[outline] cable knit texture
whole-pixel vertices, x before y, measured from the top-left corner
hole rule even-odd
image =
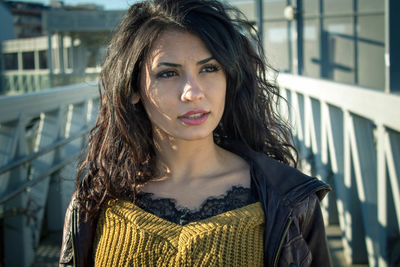
[[[264,213],[260,202],[222,213],[206,219],[184,225],[179,225],[160,218],[139,208],[130,202],[118,200],[113,200],[108,203],[108,207],[103,209],[98,222],[94,250],[94,258],[95,266],[263,266],[263,258]]]

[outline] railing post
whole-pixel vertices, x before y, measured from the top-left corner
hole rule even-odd
[[[400,17],[398,13],[400,12],[400,1],[396,0],[385,0],[385,93],[400,93],[400,76],[398,75],[400,72],[400,37],[398,33],[398,25],[400,25]]]
[[[40,142],[38,144],[38,150],[50,145],[56,141],[65,138],[67,107],[66,105],[60,104],[59,108],[50,112],[42,113],[41,120]],[[40,211],[36,213],[37,218],[40,222],[43,220],[49,194],[50,182],[57,177],[57,173],[44,179],[35,185],[31,187],[29,197],[40,207]],[[38,158],[32,162],[32,179],[39,177],[43,173],[57,163],[61,161],[61,159],[65,157],[65,148],[61,147]],[[35,242],[35,245],[38,245],[42,226],[41,224],[31,229],[38,238]]]
[[[30,204],[28,201],[27,194],[24,193],[8,202],[3,207],[2,215],[4,216],[3,221],[4,240],[1,240],[4,250],[4,262],[5,266],[29,266],[33,263],[34,255],[32,235],[28,226],[33,219],[27,209]],[[0,159],[2,165],[14,159],[22,156],[27,153],[26,148],[25,134],[26,116],[20,115],[18,120],[9,124],[5,128],[3,123],[1,130],[0,142],[3,146],[2,152],[6,152]],[[8,173],[0,175],[0,188],[4,189],[2,194],[17,187],[20,183],[25,181],[27,169],[25,165],[22,165]],[[8,143],[8,147],[3,145]]]
[[[377,189],[376,185],[377,175],[377,157],[374,133],[375,127],[373,123],[369,120],[352,114],[352,124],[345,126],[352,127],[349,131],[349,135],[351,148],[352,166],[354,173],[356,193],[355,195],[360,203],[361,212],[361,216],[356,219],[361,221],[354,224],[353,231],[357,230],[362,227],[357,227],[357,225],[364,225],[364,236],[354,246],[354,250],[353,263],[369,263],[370,266],[378,266],[378,257],[379,251],[378,240],[379,236],[378,233],[379,227],[377,221]],[[367,259],[364,251],[358,249],[362,244],[366,245]]]
[[[255,0],[256,3],[255,8],[256,6],[257,22],[258,32],[262,46],[264,44],[263,33],[264,35],[263,26],[263,0]]]
[[[59,66],[60,74],[65,74],[65,67],[64,50],[64,34],[63,32],[59,32],[57,36],[58,44],[58,49],[57,49],[59,61]]]
[[[303,1],[301,0],[296,0],[296,7],[297,11],[296,15],[296,26],[297,36],[296,40],[297,46],[297,68],[296,70],[298,75],[302,75],[303,73],[303,65],[304,61],[303,52],[303,41],[304,43],[303,32],[304,25],[303,18]]]
[[[53,87],[53,76],[54,72],[53,59],[52,40],[52,33],[50,30],[48,33],[47,39],[48,37],[48,42],[47,59],[47,65],[49,72],[49,84],[50,88]]]

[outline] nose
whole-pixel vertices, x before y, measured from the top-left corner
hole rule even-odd
[[[181,100],[182,102],[193,101],[201,100],[204,96],[204,94],[203,90],[197,81],[193,79],[187,79],[185,82],[181,96]]]

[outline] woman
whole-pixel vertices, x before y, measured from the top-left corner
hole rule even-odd
[[[90,135],[88,154],[78,173],[77,188],[67,212],[60,263],[65,264],[72,261],[78,266],[98,265],[119,266],[133,265],[206,266],[331,266],[319,202],[329,190],[329,186],[290,167],[296,165],[290,133],[276,111],[276,101],[280,98],[278,88],[266,80],[267,69],[259,43],[255,52],[253,27],[240,18],[239,12],[216,1],[204,0],[155,0],[137,3],[131,6],[112,41],[101,73],[102,93],[100,109],[96,124]]]

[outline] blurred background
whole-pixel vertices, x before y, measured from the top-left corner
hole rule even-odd
[[[400,266],[400,69],[399,0],[225,0],[240,9],[259,31],[268,61],[278,72],[277,80],[282,94],[288,101],[288,107],[282,103],[281,112],[293,127],[295,141],[300,153],[302,170],[331,184],[334,189],[322,204],[332,253],[336,266]],[[97,113],[98,102],[97,81],[108,42],[127,9],[135,0],[0,1],[0,262],[0,266],[57,266],[64,214],[73,190],[77,163]]]

